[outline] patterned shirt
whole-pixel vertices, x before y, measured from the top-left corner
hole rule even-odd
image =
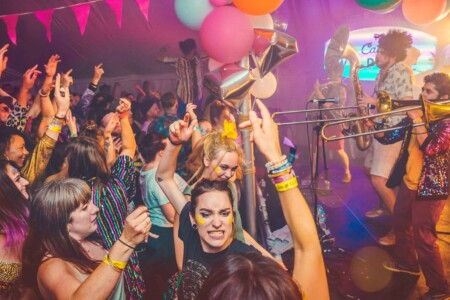
[[[43,176],[48,163],[52,155],[54,147],[55,147],[57,141],[44,134],[44,136],[40,139],[38,143],[35,147],[31,156],[26,162],[25,166],[21,170],[22,175],[23,173],[24,178],[28,180],[32,186],[36,179]]]
[[[408,68],[401,63],[396,63],[388,69],[386,78],[380,83],[380,73],[377,75],[375,87],[375,92],[386,91],[392,99],[401,99],[407,97],[413,97],[413,81],[411,73]],[[389,117],[387,123],[390,125],[394,125],[401,121],[405,116],[404,112],[403,114],[395,115]]]
[[[185,58],[181,57],[164,57],[163,60],[164,63],[170,64],[175,66],[177,78],[178,78],[177,95],[184,103],[193,103],[198,100],[201,99],[203,94],[202,89],[203,86],[202,81],[203,76],[202,71],[202,60],[204,59],[197,56],[195,56],[189,60]]]
[[[29,108],[27,107],[23,107],[17,104],[15,104],[13,108],[13,109],[8,117],[6,124],[8,127],[12,127],[22,132],[24,131],[27,121],[27,115]]]
[[[103,183],[92,180],[88,181],[92,190],[92,202],[100,209],[97,218],[98,227],[97,232],[102,238],[105,249],[110,249],[120,236],[124,227],[124,223],[127,216],[127,209],[128,199],[133,199],[135,192],[135,180],[134,163],[130,157],[122,155],[118,157],[115,163],[112,167],[111,174],[107,182]],[[142,299],[145,288],[138,262],[137,254],[134,252],[131,256],[128,264],[125,270],[125,278],[127,294],[127,299]]]

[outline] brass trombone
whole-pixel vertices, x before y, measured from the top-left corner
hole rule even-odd
[[[396,106],[403,106],[407,105],[408,107],[392,110],[393,104],[389,107],[385,106],[387,111],[368,116],[359,117],[328,123],[323,126],[321,133],[325,141],[336,141],[344,139],[353,138],[359,136],[369,135],[377,133],[381,133],[404,128],[406,126],[397,126],[370,131],[364,133],[345,135],[341,137],[332,136],[328,138],[325,134],[326,127],[340,125],[349,122],[354,122],[378,117],[385,118],[390,115],[417,109],[423,109],[424,113],[425,122],[408,125],[414,127],[425,125],[428,128],[430,122],[438,121],[450,117],[450,105],[445,105],[450,103],[450,100],[446,100],[437,102],[433,102],[425,99],[420,100],[392,100],[390,101],[397,101]],[[410,106],[412,104],[418,103],[421,100],[422,105]],[[402,104],[401,102],[406,102]]]
[[[325,108],[317,109],[301,110],[285,111],[277,112],[273,113],[271,117],[272,117],[273,121],[279,126],[288,125],[301,125],[314,123],[327,122],[334,122],[339,121],[348,120],[348,118],[322,119],[312,120],[301,121],[285,122],[276,122],[274,119],[276,116],[283,115],[299,113],[305,113],[324,112],[328,111],[330,112],[338,110],[352,109],[356,109],[361,107],[359,106],[349,106],[345,107],[339,107]],[[372,106],[368,105],[367,109],[368,109]]]

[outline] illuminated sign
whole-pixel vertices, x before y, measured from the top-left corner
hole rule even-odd
[[[435,65],[435,60],[437,41],[436,37],[420,31],[407,28],[397,27],[371,27],[350,31],[349,42],[354,46],[359,54],[362,66],[367,65],[375,61],[379,35],[387,32],[392,29],[396,29],[405,31],[412,35],[413,43],[413,47],[417,48],[420,52],[420,56],[416,64],[412,66],[415,74],[433,70]],[[379,71],[379,67],[373,66],[359,70],[359,80],[374,81]],[[344,59],[340,61],[344,64],[344,77],[349,77],[350,67],[349,61]],[[325,44],[325,53],[330,41],[329,39]]]

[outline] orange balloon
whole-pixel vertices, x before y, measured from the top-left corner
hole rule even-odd
[[[439,19],[440,16],[445,12],[447,4],[447,0],[403,0],[402,7],[403,14],[406,19],[410,22],[417,25],[424,25],[429,24]]]
[[[251,15],[263,15],[268,14],[274,11],[282,4],[283,0],[233,0],[233,4],[240,10],[245,13]]]

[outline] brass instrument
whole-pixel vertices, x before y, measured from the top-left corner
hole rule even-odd
[[[360,69],[372,66],[375,63],[364,66],[360,66],[360,59],[358,54],[355,48],[351,44],[347,44],[347,46],[344,51],[343,56],[349,60],[350,64],[350,77],[352,81],[354,89],[355,97],[357,99],[363,97],[364,94],[362,88],[358,75]],[[373,141],[373,136],[364,134],[370,131],[368,127],[358,118],[354,118],[354,121],[351,127],[353,132],[357,132],[357,135],[355,135],[357,148],[362,151],[367,150]],[[369,110],[365,108],[358,107],[357,111],[357,115],[364,118],[369,115]],[[353,117],[350,114],[349,117]]]
[[[275,121],[275,117],[277,116],[289,114],[304,113],[325,112],[323,111],[332,112],[336,110],[353,109],[355,109],[359,107],[357,106],[350,106],[348,107],[336,107],[316,109],[302,110],[285,111],[277,112],[273,113],[271,117],[272,117],[273,121],[279,126],[288,125],[300,125],[316,123],[325,122],[334,122],[342,120],[347,120],[348,118],[325,119],[308,120],[304,121],[283,122],[279,122]]]
[[[450,100],[441,100],[438,102],[422,99],[423,100],[398,100],[397,103],[407,102],[403,104],[410,107],[397,109],[368,116],[359,117],[342,121],[331,122],[323,126],[321,134],[325,141],[336,141],[344,139],[352,138],[386,132],[404,128],[404,126],[398,126],[377,130],[373,130],[362,133],[347,135],[340,137],[333,136],[329,137],[325,136],[325,131],[328,126],[336,126],[348,122],[353,122],[357,121],[362,122],[365,120],[378,117],[384,118],[389,115],[417,109],[423,109],[424,113],[425,122],[421,123],[416,123],[411,126],[415,127],[424,125],[428,128],[430,122],[433,122],[445,119],[450,117]],[[414,106],[409,106],[413,103],[417,103],[419,101],[423,104],[422,105]]]

